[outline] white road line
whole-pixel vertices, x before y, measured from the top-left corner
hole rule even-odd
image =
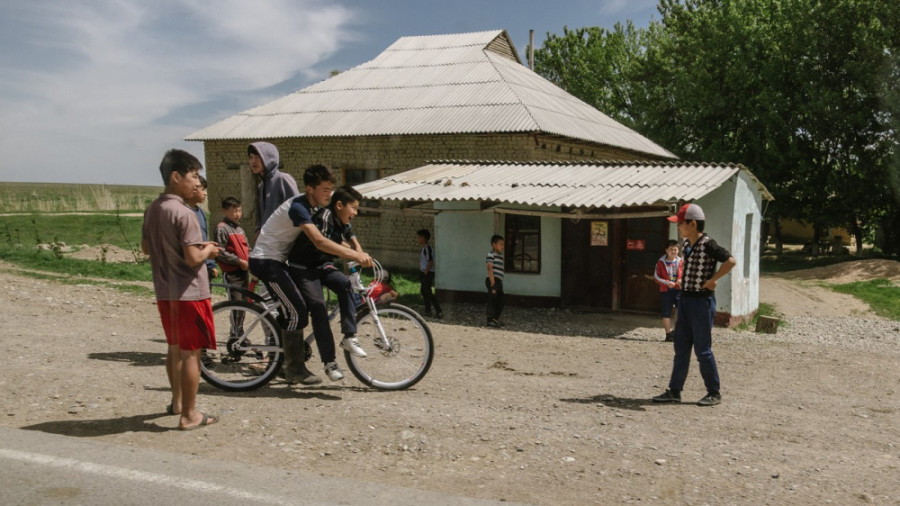
[[[53,456],[5,449],[0,449],[0,456],[8,459],[61,468],[66,468],[98,475],[135,481],[178,487],[189,491],[222,493],[236,498],[250,500],[262,503],[285,505],[291,504],[287,499],[269,494],[261,494],[204,482],[153,473]]]

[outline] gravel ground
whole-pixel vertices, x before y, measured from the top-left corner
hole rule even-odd
[[[165,416],[168,389],[162,364],[165,350],[153,301],[100,287],[24,277],[3,268],[0,279],[7,289],[0,297],[4,329],[0,341],[10,358],[0,374],[0,397],[6,426],[189,454],[212,459],[259,464],[469,496],[537,504],[655,503],[662,504],[900,504],[900,422],[900,323],[880,319],[853,305],[849,299],[799,279],[767,279],[761,297],[785,313],[783,326],[773,335],[716,328],[713,344],[723,382],[723,404],[707,409],[692,404],[705,393],[694,363],[680,405],[656,405],[648,400],[666,387],[673,356],[655,317],[508,308],[504,329],[480,327],[482,307],[457,303],[445,307],[445,320],[430,322],[438,344],[435,362],[427,377],[411,391],[386,393],[364,388],[352,379],[303,389],[278,382],[251,393],[235,394],[200,385],[200,409],[222,416],[219,424],[191,433],[176,432],[177,418]]]

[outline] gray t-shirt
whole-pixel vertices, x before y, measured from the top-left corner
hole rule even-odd
[[[210,291],[207,271],[204,262],[191,268],[184,259],[184,248],[189,245],[202,244],[203,240],[199,223],[192,209],[187,206],[182,198],[173,194],[163,193],[145,210],[142,231],[142,240],[147,244],[152,268],[154,288],[157,300],[177,300],[192,301],[210,299]]]

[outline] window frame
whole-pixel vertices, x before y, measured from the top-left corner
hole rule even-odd
[[[382,168],[370,168],[350,166],[344,166],[339,169],[341,174],[342,184],[347,185],[354,186],[376,180],[382,177],[386,169]],[[374,209],[380,207],[380,201],[373,199],[366,199],[364,195],[363,201],[359,203],[361,208]],[[364,176],[360,182],[350,182],[349,174],[354,173],[363,173],[367,175],[374,170],[375,174],[374,179],[368,179]],[[361,217],[371,214],[360,210]],[[379,216],[376,212],[372,216]]]
[[[504,259],[505,272],[529,275],[540,275],[542,268],[542,227],[543,221],[540,216],[510,213],[504,215],[504,238],[505,242]],[[523,269],[526,255],[533,258],[528,263],[536,265],[527,270]],[[522,255],[519,264],[516,263],[516,257]],[[532,223],[521,223],[532,219],[537,221]],[[517,245],[521,245],[524,250],[517,250]],[[533,228],[525,228],[530,226]]]

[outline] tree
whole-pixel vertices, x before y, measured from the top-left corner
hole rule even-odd
[[[881,224],[886,237],[897,237],[900,230],[883,226],[900,208],[897,183],[900,106],[900,74],[897,61],[900,9],[898,2],[863,0],[661,0],[659,9],[662,19],[643,30],[618,25],[610,32],[596,27],[564,31],[563,37],[548,36],[547,44],[536,52],[536,70],[582,99],[661,144],[683,158],[742,163],[753,170],[777,198],[768,210],[776,225],[781,216],[809,220],[817,230],[827,226],[849,226],[860,242]]]

